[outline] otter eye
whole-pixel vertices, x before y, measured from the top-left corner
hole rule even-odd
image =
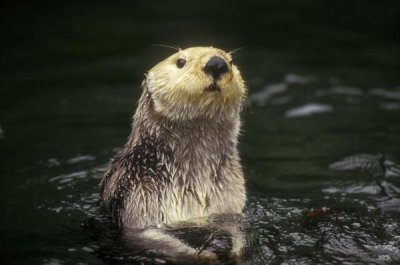
[[[176,64],[178,68],[183,68],[186,63],[186,60],[181,58],[177,60]]]

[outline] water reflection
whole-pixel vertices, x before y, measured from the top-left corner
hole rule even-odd
[[[292,73],[288,73],[290,74],[285,75],[282,82],[279,83],[266,85],[262,90],[250,94],[248,100],[248,104],[254,104],[257,106],[264,106],[268,104],[274,96],[282,94],[287,91],[290,85],[297,84],[304,85],[315,81],[315,77],[311,76],[303,76]],[[279,99],[275,99],[271,104],[282,104],[290,102],[290,97],[285,96]]]
[[[267,85],[264,89],[259,92],[254,93],[249,96],[249,99],[250,103],[254,103],[258,105],[259,106],[264,106],[273,95],[282,93],[286,91],[288,86],[284,83],[278,83],[276,84]]]
[[[78,156],[71,158],[66,161],[67,164],[72,164],[79,163],[85,161],[91,161],[95,160],[95,157],[90,155],[82,155]]]
[[[327,104],[313,103],[306,103],[308,104],[291,109],[288,110],[285,114],[286,117],[289,118],[304,117],[309,116],[320,113],[332,112],[333,111],[333,107],[332,106]]]
[[[370,94],[373,95],[379,96],[388,99],[393,99],[400,100],[400,91],[392,91],[381,88],[374,88],[369,91]]]
[[[340,95],[359,96],[363,95],[363,93],[362,89],[354,87],[344,86],[338,85],[340,86],[334,86],[328,89],[318,90],[317,89],[316,94],[317,98],[318,96],[335,95],[335,94]]]
[[[314,76],[304,76],[291,73],[285,75],[282,82],[266,85],[260,90],[250,93],[248,100],[248,105],[252,105],[256,107],[262,107],[267,106],[272,108],[286,106],[285,117],[292,118],[307,117],[316,114],[330,112],[334,112],[335,105],[317,102],[320,101],[337,101],[337,97],[342,97],[341,101],[337,107],[342,107],[343,103],[354,105],[360,105],[364,103],[369,104],[371,108],[375,108],[379,107],[384,110],[392,111],[400,109],[400,102],[392,101],[400,99],[400,92],[396,90],[392,90],[380,88],[364,89],[351,86],[342,85],[338,79],[326,80],[319,80]],[[369,96],[376,96],[378,101],[380,99],[392,100],[389,102],[371,102]],[[302,95],[301,92],[306,92],[306,95]],[[324,86],[328,86],[328,88],[320,88]]]
[[[382,264],[399,261],[398,227],[392,227],[393,219],[386,220],[383,216],[374,218],[366,217],[364,211],[372,211],[365,208],[361,210],[359,206],[357,212],[350,210],[340,209],[340,205],[334,208],[316,211],[320,214],[309,214],[310,210],[306,208],[302,209],[301,213],[287,215],[287,207],[288,201],[276,199],[272,201],[253,202],[248,209],[251,217],[250,223],[252,228],[249,232],[251,239],[248,254],[248,258],[255,264],[273,264],[280,263],[289,264],[293,263],[310,264],[320,263],[329,264],[334,264],[338,262],[342,264],[365,263]],[[332,260],[326,260],[327,253],[331,256]],[[385,230],[386,226],[390,226],[390,230]],[[393,229],[397,234],[393,235]],[[321,203],[329,204],[323,201]]]
[[[390,177],[400,177],[400,164],[395,163],[394,161],[390,159],[384,154],[358,154],[356,155],[348,156],[339,161],[330,164],[329,167],[332,170],[338,170],[342,171],[353,170],[360,170],[368,173],[374,176],[383,178]]]

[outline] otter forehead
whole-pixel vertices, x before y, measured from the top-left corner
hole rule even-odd
[[[231,55],[220,49],[212,47],[191,47],[177,52],[159,63],[148,72],[146,82],[148,90],[151,94],[157,111],[166,114],[174,113],[181,117],[182,112],[190,112],[189,115],[196,116],[206,113],[208,117],[217,111],[240,105],[245,94],[245,86],[239,71],[232,61]]]
[[[170,57],[179,56],[183,56],[192,59],[204,58],[207,59],[207,57],[216,56],[214,55],[220,56],[227,60],[228,62],[232,60],[230,54],[220,49],[212,47],[193,47],[186,49],[179,52],[172,56]]]

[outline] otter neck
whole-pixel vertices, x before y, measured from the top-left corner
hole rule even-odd
[[[158,138],[172,137],[181,137],[204,136],[206,140],[209,136],[213,143],[218,142],[218,139],[229,140],[234,140],[235,144],[240,124],[239,112],[240,106],[231,109],[225,112],[219,112],[212,116],[201,116],[185,120],[173,120],[161,114],[156,111],[150,93],[145,90],[139,101],[138,107],[133,119],[132,131],[128,145],[133,145],[138,142],[142,138],[146,136],[150,136]]]
[[[169,161],[164,161],[173,166],[173,171],[183,172],[179,175],[184,175],[189,178],[196,175],[205,168],[211,168],[213,172],[217,172],[221,162],[228,158],[238,160],[237,143],[237,138],[240,125],[239,113],[226,115],[222,114],[211,118],[200,117],[184,121],[172,121],[168,118],[161,115],[154,110],[150,94],[144,93],[139,101],[139,105],[134,117],[132,133],[125,148],[134,148],[135,146],[148,141],[156,143],[163,146],[162,150],[170,150],[165,154],[159,154]]]

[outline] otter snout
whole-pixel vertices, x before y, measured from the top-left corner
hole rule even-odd
[[[222,74],[228,72],[228,67],[224,59],[218,56],[212,56],[206,64],[203,70],[204,70],[205,73],[211,75],[214,79],[218,79]]]

